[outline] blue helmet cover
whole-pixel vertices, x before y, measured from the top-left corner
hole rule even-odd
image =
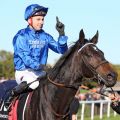
[[[47,15],[48,8],[41,6],[37,4],[33,4],[31,5],[30,5],[26,8],[24,16],[24,19],[27,20],[31,17],[36,13],[40,11],[42,11],[46,13]]]

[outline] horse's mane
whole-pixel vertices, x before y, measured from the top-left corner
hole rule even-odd
[[[69,57],[73,52],[74,54],[74,50],[75,52],[77,45],[78,47],[78,41],[76,42],[70,47],[69,48],[60,58],[53,67],[54,68],[50,68],[50,69],[46,71],[48,76],[53,79],[56,77],[59,72],[59,70],[60,70],[64,63]],[[39,77],[38,79],[40,83],[38,88],[36,89],[41,89],[48,83],[47,76],[39,80]],[[35,90],[38,91],[40,90]],[[37,93],[38,95],[38,92]],[[52,93],[53,95],[53,92]],[[49,97],[50,99],[50,96]]]
[[[78,41],[76,42],[70,47],[69,48],[60,58],[53,67],[54,68],[50,68],[50,69],[46,71],[49,76],[53,78],[55,78],[61,68],[61,67],[69,56],[75,51],[78,43]],[[40,82],[39,80],[41,86],[45,85],[47,81],[46,77],[41,79],[40,78]],[[38,79],[39,79],[39,78],[38,77]]]
[[[59,71],[65,62],[67,58],[68,59],[71,54],[74,53],[74,52],[76,49],[78,45],[78,41],[76,42],[70,47],[69,48],[60,58],[49,72],[48,74],[53,78],[55,78]]]

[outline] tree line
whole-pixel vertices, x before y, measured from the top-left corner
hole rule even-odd
[[[4,76],[5,79],[10,79],[14,78],[14,69],[13,58],[13,54],[10,52],[3,50],[1,50],[0,53],[0,76],[1,80]]]
[[[8,51],[2,50],[0,52],[0,78],[4,77],[6,79],[14,79],[14,68],[13,57],[13,53]],[[118,80],[120,80],[120,65],[115,65],[111,64],[116,71],[117,71],[118,75]]]

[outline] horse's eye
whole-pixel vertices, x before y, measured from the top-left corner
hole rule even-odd
[[[95,46],[92,47],[94,51],[101,53],[103,55],[105,54]]]

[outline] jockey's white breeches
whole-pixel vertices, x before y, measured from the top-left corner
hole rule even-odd
[[[44,75],[45,74],[47,73],[44,71],[36,71],[29,69],[25,69],[27,70],[17,71],[16,69],[15,74],[16,82],[19,84],[24,81],[28,82],[27,83],[27,84],[32,82],[33,83],[28,86],[32,89],[36,89],[39,85],[39,81],[36,81],[35,80],[40,76]],[[34,82],[33,81],[34,81],[36,82]]]

